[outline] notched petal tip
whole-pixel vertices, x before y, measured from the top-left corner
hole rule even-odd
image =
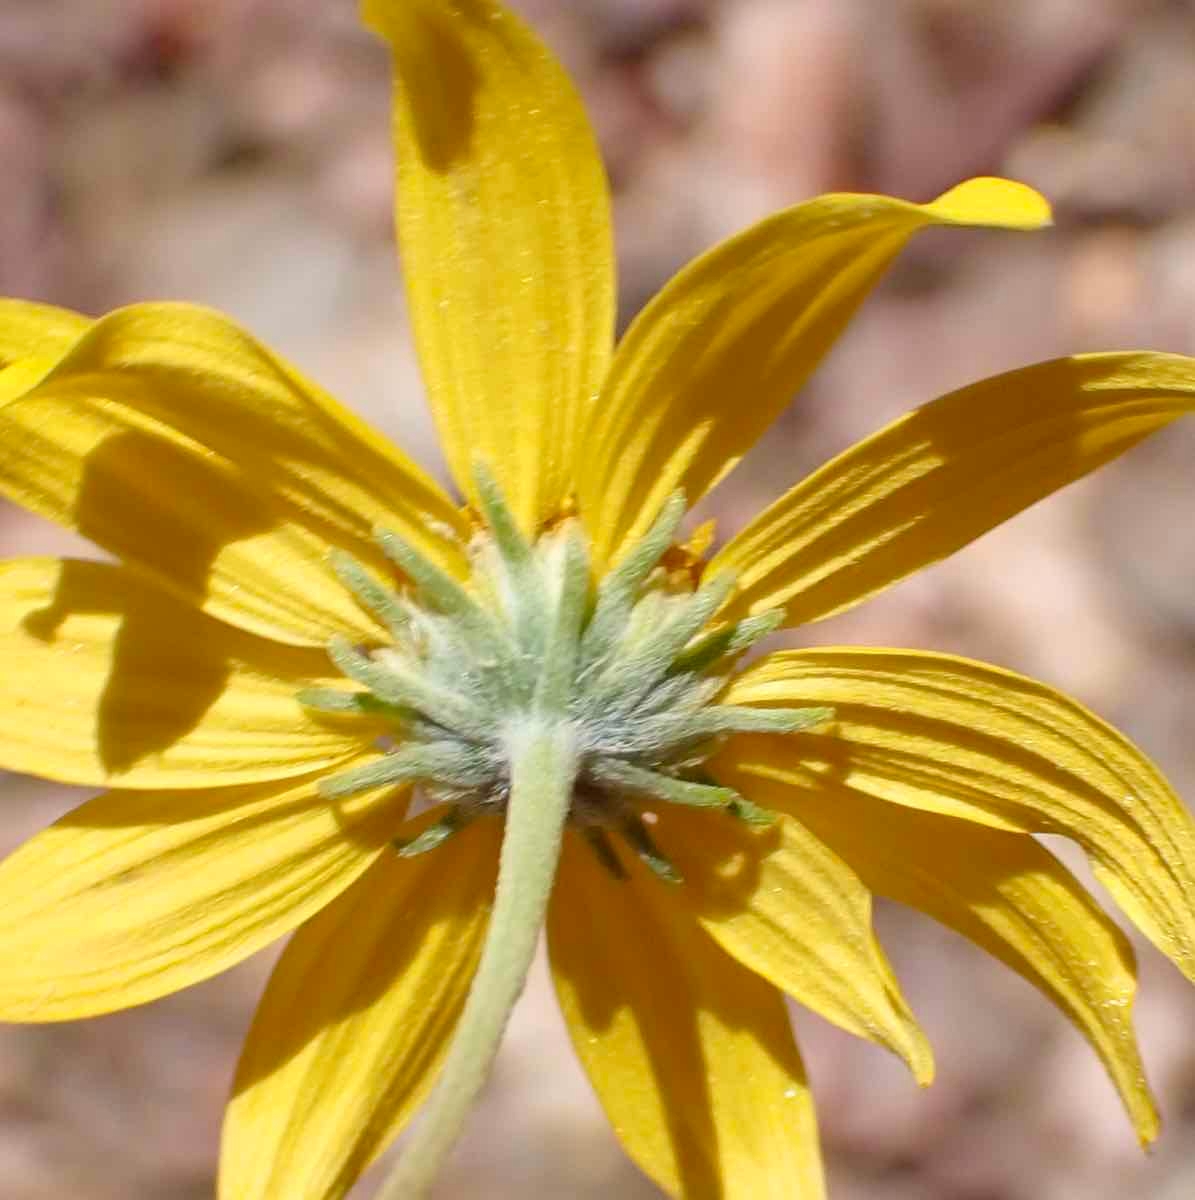
[[[1054,223],[1050,203],[1033,188],[1017,181],[996,177],[978,177],[960,183],[940,196],[928,206],[939,219],[959,224],[992,226],[1013,229],[1032,230],[1047,227]]]

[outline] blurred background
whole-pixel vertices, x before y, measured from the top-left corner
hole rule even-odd
[[[950,232],[917,240],[750,463],[708,504],[725,532],[822,460],[911,406],[977,377],[1064,352],[1145,347],[1195,353],[1195,2],[1161,0],[516,0],[570,66],[591,110],[614,184],[624,319],[690,256],[772,210],[825,190],[877,190],[924,201],[970,174],[1003,172],[1036,184],[1056,204],[1058,229],[1031,237]],[[392,241],[387,60],[358,27],[352,0],[0,0],[0,292],[98,312],[139,298],[179,298],[221,306],[439,471],[407,327]],[[819,1104],[834,1200],[1187,1200],[1195,1194],[1195,989],[1143,945],[1139,1029],[1166,1123],[1158,1149],[1143,1157],[1094,1056],[1048,1005],[1019,980],[927,921],[884,906],[876,919],[939,1057],[939,1082],[921,1094],[897,1063],[802,1013],[796,1019]],[[805,640],[924,646],[984,657],[1065,687],[1140,741],[1187,797],[1195,797],[1195,424],[1175,426],[1120,461],[856,612],[809,630]],[[220,1115],[242,1033],[271,962],[267,954],[208,984],[133,1012],[78,1025],[0,1030],[0,1194],[7,1200],[202,1200],[212,1194]],[[486,1097],[437,1197],[651,1197],[658,1193],[623,1159],[572,1057],[542,971],[529,989]],[[0,845],[13,846],[78,799],[63,789],[9,776],[4,782]],[[5,554],[79,549],[67,537],[10,508],[0,510]]]

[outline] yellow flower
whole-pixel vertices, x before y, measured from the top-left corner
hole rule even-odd
[[[726,476],[804,380],[908,238],[925,226],[1043,227],[1047,205],[1018,183],[973,179],[925,206],[866,195],[827,195],[767,219],[681,271],[613,347],[614,288],[606,185],[584,117],[566,77],[537,40],[494,0],[369,0],[366,19],[391,43],[397,75],[398,226],[421,365],[464,510],[391,445],[219,315],[179,304],[138,304],[97,320],[14,300],[0,306],[0,489],[14,500],[90,538],[118,563],[21,559],[0,569],[0,765],[71,783],[114,787],[27,843],[0,868],[0,1017],[15,1021],[69,1020],[144,1002],[214,974],[293,929],[247,1041],[226,1123],[219,1193],[224,1200],[338,1198],[422,1104],[427,1112],[384,1195],[418,1195],[444,1156],[485,1073],[545,922],[558,994],[580,1058],[628,1154],[672,1196],[756,1199],[823,1195],[813,1108],[782,995],[901,1055],[922,1084],[932,1076],[931,1054],[870,927],[870,894],[890,895],[957,929],[1035,984],[1086,1036],[1105,1064],[1144,1143],[1158,1130],[1131,1023],[1135,963],[1126,938],[1033,833],[1074,838],[1127,916],[1195,979],[1195,832],[1185,810],[1147,758],[1085,709],[1040,684],[980,662],[910,650],[824,649],[773,653],[736,672],[737,656],[764,633],[838,613],[958,547],[1195,407],[1195,360],[1153,353],[1091,355],[1038,364],[938,398],[840,456],[780,498],[706,562],[700,543],[672,545],[681,513]],[[407,815],[414,788],[434,803],[430,813]]]

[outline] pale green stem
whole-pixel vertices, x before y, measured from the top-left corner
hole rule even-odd
[[[557,866],[562,833],[569,810],[576,769],[576,753],[572,730],[546,716],[530,717],[511,744],[511,788],[493,910],[479,965],[441,1072],[411,1138],[394,1169],[377,1194],[377,1200],[420,1200],[427,1192],[451,1150],[488,1075],[512,1009],[522,991],[533,960]]]

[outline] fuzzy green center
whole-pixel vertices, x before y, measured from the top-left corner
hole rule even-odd
[[[364,691],[307,690],[298,697],[308,708],[383,719],[393,727],[393,747],[374,763],[325,779],[320,790],[332,799],[395,783],[418,784],[428,799],[448,804],[446,815],[399,851],[407,855],[428,851],[481,814],[504,812],[510,793],[512,751],[528,723],[548,720],[569,727],[577,752],[569,822],[582,831],[614,875],[624,873],[610,836],[614,834],[663,878],[679,878],[650,836],[643,812],[661,803],[723,809],[735,818],[765,823],[771,816],[703,775],[702,763],[728,735],[744,732],[790,733],[828,720],[827,709],[755,709],[716,702],[736,657],[777,626],[775,612],[718,624],[715,617],[734,585],[724,573],[696,587],[682,586],[661,564],[684,514],[683,497],[674,495],[647,534],[594,588],[586,539],[578,522],[568,519],[532,543],[521,533],[491,476],[478,472],[484,528],[470,543],[471,578],[462,584],[393,533],[379,532],[380,545],[410,583],[405,589],[392,589],[347,555],[333,562],[341,582],[389,629],[390,644],[368,648],[337,639],[328,650],[335,665]]]

